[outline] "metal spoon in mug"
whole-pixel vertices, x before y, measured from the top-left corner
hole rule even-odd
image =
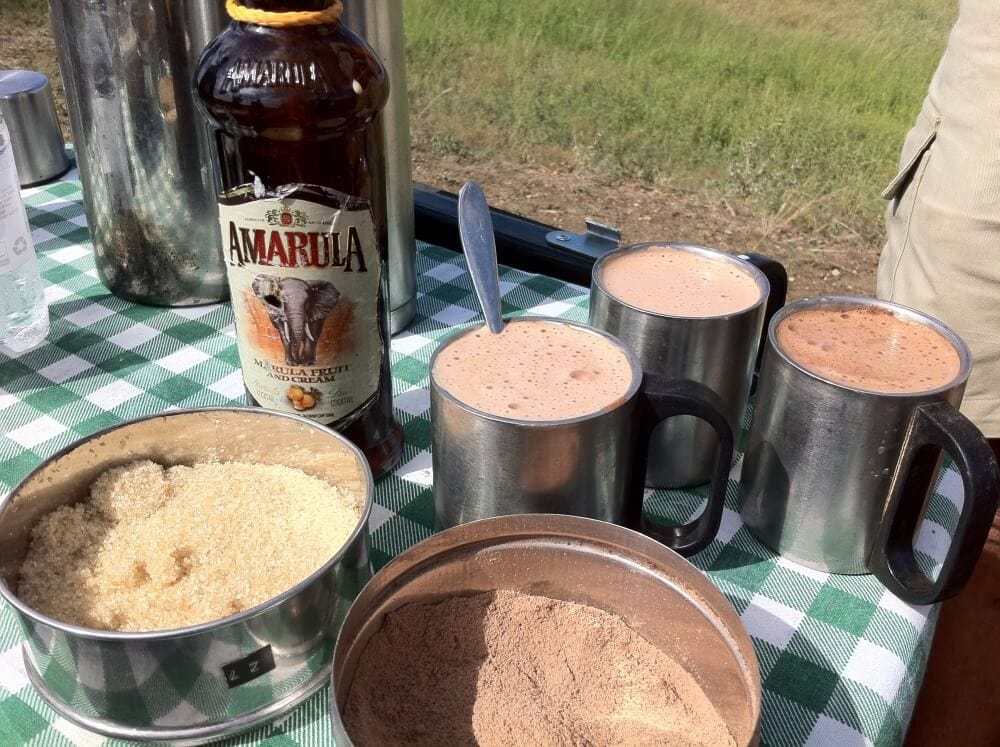
[[[461,241],[474,288],[489,330],[494,333],[500,333],[503,329],[502,304],[500,292],[496,251],[492,220],[486,198],[480,186],[475,182],[469,181],[461,188],[458,199],[458,220]]]

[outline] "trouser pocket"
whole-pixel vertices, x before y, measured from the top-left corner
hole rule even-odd
[[[941,121],[939,116],[922,114],[917,124],[910,132],[905,143],[899,171],[882,193],[882,197],[890,202],[886,214],[886,227],[887,241],[880,258],[877,277],[877,297],[894,300],[897,275],[911,240],[911,228],[919,209],[918,196],[926,176]]]
[[[880,194],[884,200],[900,200],[910,186],[914,182],[918,172],[922,170],[925,161],[937,136],[937,128],[940,123],[940,118],[934,118],[933,127],[920,141],[917,148],[910,157],[904,161],[898,173]]]

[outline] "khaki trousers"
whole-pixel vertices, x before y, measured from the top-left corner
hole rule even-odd
[[[887,243],[879,261],[877,295],[926,312],[948,324],[968,343],[973,355],[973,368],[963,400],[963,411],[990,439],[1000,439],[1000,0],[962,0],[958,19],[917,121],[904,142],[899,173],[882,196],[889,200],[887,215]],[[943,603],[926,676],[907,738],[909,747],[955,744],[971,747],[1000,745],[1000,515],[968,587],[954,599]],[[991,441],[995,452],[1000,452],[1000,440]]]
[[[890,201],[887,213],[887,242],[880,259],[877,282],[877,296],[929,313],[954,329],[972,349],[973,367],[961,409],[990,438],[1000,438],[1000,0],[961,0],[960,14],[919,116],[904,145],[898,176],[882,195]]]

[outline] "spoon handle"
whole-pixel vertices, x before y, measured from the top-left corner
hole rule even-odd
[[[479,184],[469,181],[460,190],[458,201],[458,219],[461,240],[472,281],[489,330],[494,333],[500,333],[503,328],[502,309],[495,244],[492,220],[486,198]]]

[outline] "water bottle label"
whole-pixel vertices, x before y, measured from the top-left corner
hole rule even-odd
[[[0,116],[0,275],[11,273],[33,257],[34,251],[27,216],[20,195],[20,187],[7,126],[2,116]]]
[[[344,421],[370,402],[378,390],[384,348],[379,323],[381,261],[370,205],[365,201],[324,187],[297,185],[277,190],[277,194],[258,195],[251,185],[221,195],[219,205],[223,248],[226,259],[242,371],[247,388],[256,401],[265,408],[301,413],[327,425]]]

